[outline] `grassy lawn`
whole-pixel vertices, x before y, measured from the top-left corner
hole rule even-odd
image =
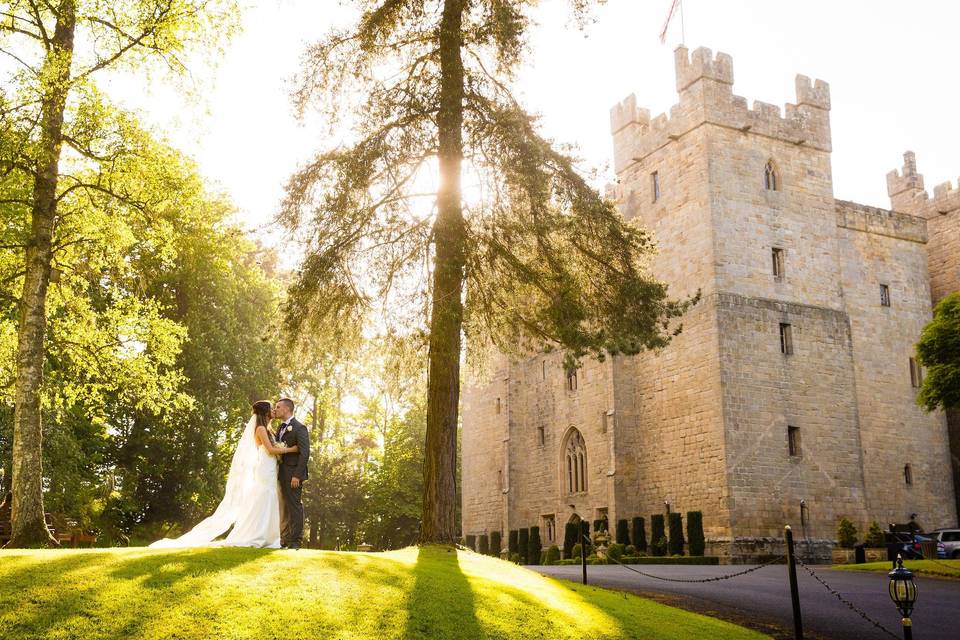
[[[904,560],[904,566],[919,575],[931,575],[954,578],[960,578],[960,560]],[[857,570],[883,572],[891,571],[891,563],[887,561],[861,564],[852,564],[834,565],[832,569],[847,570]]]
[[[613,639],[634,638],[759,638],[764,636],[740,627],[619,592],[562,583],[496,559],[438,546],[379,554],[239,549],[156,550],[0,551],[0,635],[5,640],[34,638],[77,639],[337,638],[346,639],[569,638]]]

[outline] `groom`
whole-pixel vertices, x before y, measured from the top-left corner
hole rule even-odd
[[[275,417],[282,422],[276,434],[276,440],[287,446],[299,446],[299,453],[282,454],[279,467],[279,479],[282,497],[280,504],[281,518],[281,546],[295,550],[301,547],[304,522],[304,513],[302,501],[302,484],[308,477],[307,467],[310,453],[309,434],[306,427],[294,417],[295,404],[288,398],[281,398],[275,405]]]

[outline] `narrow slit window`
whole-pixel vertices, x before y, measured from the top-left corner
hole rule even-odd
[[[918,388],[922,385],[923,379],[923,372],[921,367],[915,358],[911,357],[909,360],[911,383],[912,387]]]
[[[772,258],[772,272],[774,277],[779,280],[783,278],[785,265],[784,258],[784,250],[781,248],[774,247],[771,254]]]
[[[781,352],[786,355],[792,355],[794,351],[793,347],[792,332],[792,325],[785,323],[780,323],[779,327],[780,331],[780,340]]]
[[[904,478],[905,484],[909,485],[913,485],[913,479],[912,468],[910,464],[906,464],[904,467]]]
[[[501,398],[497,397],[499,398],[496,398],[496,414],[500,415],[501,411]]]
[[[651,175],[651,179],[652,201],[655,203],[659,201],[661,195],[659,173],[658,171],[654,171]]]
[[[574,368],[567,370],[567,390],[573,392],[577,391],[578,385],[577,370]]]
[[[880,301],[882,306],[887,307],[891,306],[890,292],[888,284],[880,284]]]
[[[798,457],[801,455],[800,438],[800,431],[799,427],[793,426],[788,426],[788,445],[789,455],[792,457]]]
[[[546,381],[546,360],[545,360],[543,361],[542,362],[542,379]]]
[[[764,181],[765,189],[769,191],[779,191],[779,178],[776,169],[772,160],[769,160],[766,164],[764,170]]]

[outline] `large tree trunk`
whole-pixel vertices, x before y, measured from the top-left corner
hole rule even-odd
[[[445,0],[439,36],[441,75],[440,107],[437,118],[440,183],[437,202],[437,216],[433,227],[435,252],[429,349],[427,420],[425,447],[423,508],[420,543],[456,543],[456,462],[462,319],[463,315],[462,296],[464,281],[465,226],[463,217],[460,186],[463,151],[462,132],[464,85],[464,71],[462,59],[462,22],[465,0]]]
[[[51,272],[53,235],[57,214],[57,188],[65,104],[68,92],[73,54],[75,19],[75,0],[64,0],[60,3],[55,31],[42,68],[42,101],[41,126],[33,194],[31,233],[25,256],[26,269],[20,307],[20,319],[16,367],[12,486],[12,537],[7,547],[20,547],[57,544],[46,527],[44,516],[41,461],[42,441],[40,398],[45,351],[46,301]]]

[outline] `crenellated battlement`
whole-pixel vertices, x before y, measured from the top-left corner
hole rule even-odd
[[[945,214],[953,211],[960,210],[960,178],[958,178],[956,188],[948,181],[934,187],[934,195],[931,204],[931,208],[939,214]]]
[[[945,214],[960,209],[960,178],[958,178],[956,189],[949,180],[934,187],[932,200],[925,189],[923,174],[918,174],[915,153],[907,150],[904,154],[904,163],[902,169],[889,172],[886,177],[888,194],[891,199],[892,208],[928,218],[935,214]]]
[[[651,119],[649,110],[637,107],[635,95],[631,95],[610,110],[611,129],[614,139],[614,168],[618,172],[705,123],[737,130],[744,134],[760,135],[829,152],[832,148],[829,120],[830,92],[828,83],[801,75],[796,76],[796,104],[788,104],[782,109],[778,106],[756,100],[750,108],[746,99],[732,94],[733,74],[733,61],[730,55],[722,53],[713,54],[709,48],[700,47],[691,54],[682,46],[675,50],[676,73],[679,102],[670,109],[669,115],[661,114]]]
[[[680,46],[675,51],[675,63],[676,87],[678,92],[683,91],[695,82],[704,78],[732,86],[734,81],[733,68],[733,61],[730,55],[720,52],[714,57],[710,49],[705,47],[699,47],[690,56],[686,47]]]

